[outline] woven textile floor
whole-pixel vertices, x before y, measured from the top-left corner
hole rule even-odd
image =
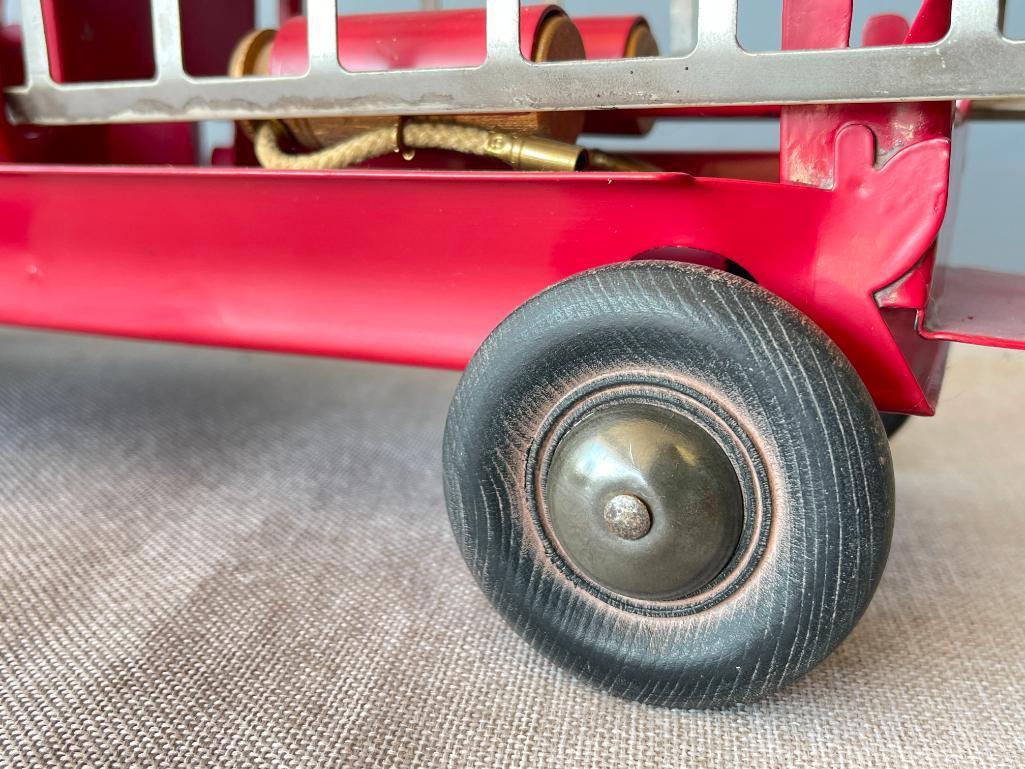
[[[1019,767],[1025,765],[1025,382],[1025,355],[964,348],[954,350],[940,419],[914,421],[894,442],[900,504],[889,568],[874,603],[848,642],[798,684],[764,702],[721,712],[669,711],[634,705],[593,690],[539,658],[492,613],[457,554],[449,532],[439,477],[441,431],[456,375],[431,371],[32,333],[0,335],[0,752],[2,766],[565,767]]]

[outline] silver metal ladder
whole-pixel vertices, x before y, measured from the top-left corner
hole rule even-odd
[[[952,26],[945,38],[933,44],[849,49],[749,52],[737,43],[737,0],[675,0],[674,40],[689,50],[662,57],[624,60],[533,63],[521,57],[519,38],[519,0],[487,0],[487,59],[478,67],[353,73],[339,65],[335,0],[307,0],[310,62],[304,75],[237,79],[194,77],[184,72],[178,0],[151,0],[156,76],[151,80],[60,84],[51,78],[40,0],[22,0],[26,77],[24,85],[6,89],[12,119],[41,125],[401,114],[405,115],[687,106],[873,102],[972,99],[1004,110],[1025,109],[1025,41],[1006,39],[1000,28],[1004,0],[953,0]]]

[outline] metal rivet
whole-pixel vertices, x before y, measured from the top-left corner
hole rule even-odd
[[[650,510],[644,501],[637,497],[629,494],[620,494],[609,500],[604,509],[604,521],[608,530],[618,537],[629,540],[636,540],[642,538],[650,531],[652,523]]]
[[[545,477],[545,509],[552,539],[573,569],[609,591],[646,600],[674,600],[704,587],[720,573],[738,546],[745,518],[743,493],[735,466],[716,438],[703,424],[668,406],[624,400],[597,407],[572,423],[557,439]]]

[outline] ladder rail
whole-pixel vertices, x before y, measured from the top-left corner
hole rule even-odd
[[[487,0],[487,58],[481,66],[350,73],[339,65],[335,0],[307,0],[310,67],[304,75],[232,79],[189,76],[182,64],[179,0],[151,0],[156,69],[154,79],[89,83],[56,83],[50,75],[41,0],[22,0],[26,83],[6,89],[9,114],[15,122],[59,125],[73,124],[256,119],[336,116],[449,114],[621,108],[880,102],[971,99],[990,101],[990,109],[1020,109],[1025,95],[1025,41],[1008,39],[1001,31],[1003,0],[952,0],[952,24],[946,37],[933,44],[846,49],[750,52],[737,43],[737,0],[679,0],[674,25],[696,23],[686,35],[678,29],[672,39],[690,44],[690,49],[657,58],[534,63],[523,59],[518,40],[520,0]]]

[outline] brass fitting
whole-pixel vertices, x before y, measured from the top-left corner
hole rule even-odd
[[[655,172],[663,170],[652,164],[626,155],[610,154],[592,149],[589,153],[589,164],[590,170],[621,172]]]
[[[518,136],[496,132],[490,132],[487,138],[485,149],[486,154],[503,162],[516,169],[538,171],[578,171],[587,167],[588,157],[586,149],[579,146],[543,138]]]

